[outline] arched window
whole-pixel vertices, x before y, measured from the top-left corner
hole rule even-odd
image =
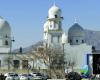
[[[20,54],[21,53],[23,52],[23,48],[21,46],[19,49]]]
[[[5,37],[6,38],[8,38],[7,33]]]
[[[6,45],[8,45],[8,41],[6,39],[5,44]]]
[[[55,18],[57,18],[57,15],[55,15]]]
[[[52,28],[52,25],[50,25],[50,28]]]
[[[61,29],[61,21],[59,21],[59,29]]]
[[[82,40],[82,43],[84,43],[84,40]]]
[[[78,40],[76,40],[76,43],[78,43]]]
[[[72,43],[72,40],[70,40],[70,43]]]
[[[92,52],[95,52],[96,50],[95,46],[92,46]]]
[[[20,61],[18,60],[13,60],[13,62],[14,68],[18,69],[20,66]]]

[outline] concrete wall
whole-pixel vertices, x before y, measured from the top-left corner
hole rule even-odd
[[[65,47],[65,61],[69,60],[70,61],[72,62],[73,60],[75,63],[75,68],[78,69],[76,68],[80,69],[83,65],[86,65],[86,59],[85,61],[86,54],[91,54],[92,52],[91,48],[92,46],[85,44],[78,45],[74,45],[66,44]]]

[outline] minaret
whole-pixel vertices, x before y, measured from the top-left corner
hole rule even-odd
[[[48,17],[46,23],[44,25],[44,40],[48,45],[57,44],[57,45],[61,43],[62,31],[62,23],[63,17],[61,15],[61,9],[57,6],[55,4],[49,9],[48,13]]]

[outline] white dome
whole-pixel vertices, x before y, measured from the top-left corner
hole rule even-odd
[[[61,14],[61,10],[58,6],[54,5],[49,9],[48,14],[49,18],[54,18],[55,15],[60,16]]]
[[[85,33],[84,34],[84,29],[77,23],[73,24],[75,25],[71,25],[73,26],[69,29],[68,34],[69,37],[73,36],[76,37],[76,36],[80,37],[84,37]]]
[[[44,22],[44,32],[47,32],[49,27],[49,22],[47,20],[45,24]]]
[[[11,30],[10,27],[9,23],[6,21],[1,17],[0,18],[0,34],[3,34],[1,35],[6,34],[10,35]]]

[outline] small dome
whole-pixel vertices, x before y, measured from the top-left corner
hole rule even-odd
[[[48,13],[49,17],[50,18],[54,18],[55,15],[60,16],[61,14],[61,10],[58,6],[54,5],[49,9]]]
[[[84,29],[77,23],[73,24],[75,25],[71,25],[73,26],[69,29],[68,34],[69,37],[72,36],[76,37],[74,36],[83,37],[84,37],[85,33],[84,34]]]
[[[6,21],[1,17],[0,18],[0,33],[5,34],[10,34],[11,31],[9,23]]]
[[[49,27],[49,22],[47,20],[45,24],[44,22],[44,32],[47,32]]]

